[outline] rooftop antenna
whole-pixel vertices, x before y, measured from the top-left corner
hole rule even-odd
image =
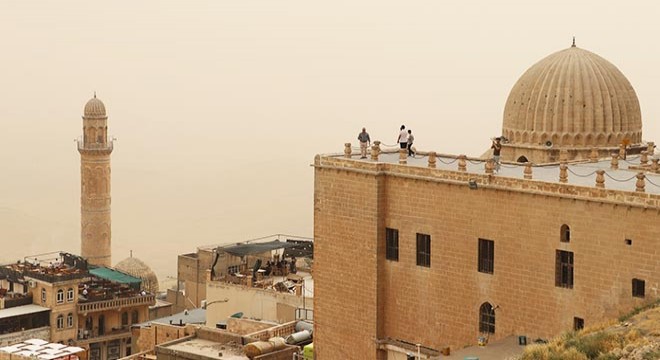
[[[571,47],[576,47],[575,40],[575,36],[573,36],[572,45]]]

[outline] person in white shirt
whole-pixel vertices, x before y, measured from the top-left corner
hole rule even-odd
[[[401,150],[402,149],[407,149],[408,145],[408,133],[405,129],[405,125],[401,125],[400,129],[400,133],[398,137],[397,141],[400,145]]]

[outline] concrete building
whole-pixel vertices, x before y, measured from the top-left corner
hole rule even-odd
[[[211,275],[215,278],[230,277],[238,282],[237,277],[231,275],[241,272],[246,273],[249,268],[253,267],[258,259],[265,268],[268,261],[281,260],[294,257],[311,260],[313,256],[313,239],[289,235],[277,234],[261,238],[221,245],[211,245],[198,247],[196,252],[179,255],[177,263],[177,289],[167,289],[167,302],[173,304],[173,311],[178,312],[203,306],[201,302],[207,298],[207,280]],[[213,267],[213,274],[208,274]],[[279,271],[274,268],[273,273]]]
[[[40,338],[46,341],[81,347],[89,351],[89,360],[111,360],[131,354],[131,338],[130,325],[148,320],[149,307],[155,303],[155,295],[139,289],[142,280],[106,267],[89,267],[85,258],[61,252],[28,257],[16,263],[0,266],[0,289],[7,289],[4,296],[3,308],[0,308],[0,323],[4,325],[0,334],[0,345],[7,345],[32,338]]]
[[[575,46],[546,58],[528,70],[514,87],[505,107],[503,133],[505,139],[500,170],[492,160],[420,151],[413,158],[399,150],[386,151],[374,140],[370,159],[360,159],[347,143],[343,154],[319,155],[315,157],[314,229],[315,247],[315,351],[318,359],[396,359],[419,343],[423,359],[437,356],[445,347],[457,348],[476,343],[478,338],[496,340],[512,335],[547,338],[566,330],[577,329],[615,318],[631,309],[657,300],[660,281],[660,260],[656,254],[660,244],[660,171],[653,143],[642,141],[641,116],[637,99],[626,78],[610,63]]]
[[[90,264],[111,267],[111,259],[111,171],[110,156],[113,150],[113,141],[108,139],[107,118],[105,104],[95,96],[87,102],[84,108],[83,123],[83,136],[78,141],[78,148],[81,158],[81,256],[89,260]]]

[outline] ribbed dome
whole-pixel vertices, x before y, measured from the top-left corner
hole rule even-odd
[[[143,261],[131,256],[121,261],[115,265],[115,269],[126,273],[132,276],[142,279],[142,289],[143,289],[151,293],[157,293],[159,289],[158,280],[154,272]]]
[[[555,145],[566,147],[616,147],[625,139],[634,144],[641,142],[642,132],[641,113],[638,99],[632,86],[623,74],[613,64],[593,53],[574,46],[550,55],[530,67],[520,78],[511,91],[505,106],[503,124],[503,133],[514,147],[517,144],[536,146],[551,141]]]
[[[106,110],[103,102],[96,98],[96,94],[94,94],[94,97],[87,102],[84,108],[84,117],[106,117]]]

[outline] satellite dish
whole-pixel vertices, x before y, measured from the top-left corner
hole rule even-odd
[[[552,141],[549,140],[545,142],[545,147],[547,148],[551,148],[553,145]]]

